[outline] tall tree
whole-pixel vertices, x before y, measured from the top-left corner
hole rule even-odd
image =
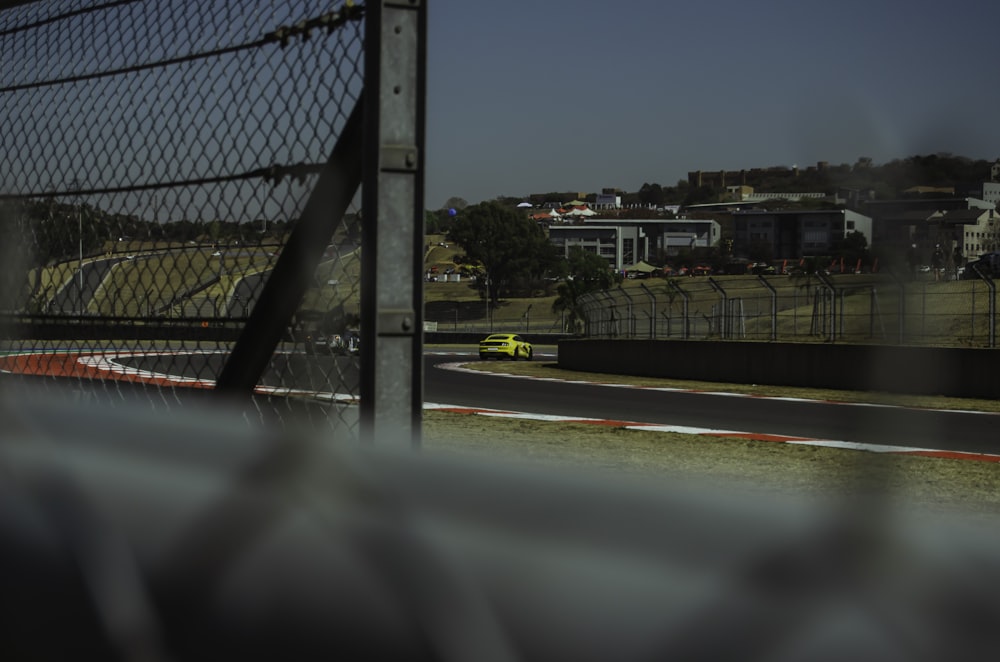
[[[540,277],[554,268],[557,263],[556,249],[549,241],[541,227],[520,210],[494,201],[487,201],[467,208],[457,214],[449,231],[449,236],[453,242],[462,246],[468,259],[481,263],[484,271],[480,284],[480,288],[493,308],[516,281]]]
[[[652,184],[644,183],[638,193],[638,197],[643,204],[656,206],[657,207],[662,207],[665,199],[663,190],[660,184],[654,183]]]
[[[853,231],[846,234],[844,238],[834,243],[832,247],[832,253],[834,257],[843,259],[848,266],[853,267],[860,259],[864,265],[870,262],[871,258],[868,248],[867,239],[863,233],[857,231]]]
[[[552,305],[553,312],[566,314],[566,326],[576,332],[580,330],[580,326],[585,320],[585,313],[580,301],[583,296],[595,291],[608,289],[621,278],[610,267],[607,260],[594,253],[577,246],[570,249],[570,253],[566,264],[567,278],[557,286],[557,296]]]

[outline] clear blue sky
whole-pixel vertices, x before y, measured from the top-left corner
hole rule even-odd
[[[673,185],[690,170],[737,170],[750,167],[853,163],[861,156],[871,156],[877,164],[917,154],[943,152],[990,160],[1000,157],[1000,54],[1000,3],[966,0],[943,3],[924,0],[736,1],[671,3],[660,0],[541,0],[535,1],[429,0],[426,207],[439,208],[453,195],[474,203],[501,195],[517,196],[550,191],[598,191],[605,186],[635,191],[645,182]]]

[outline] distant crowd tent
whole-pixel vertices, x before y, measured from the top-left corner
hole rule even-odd
[[[644,261],[641,260],[633,265],[624,266],[624,272],[632,272],[650,274],[659,270],[658,268]]]
[[[551,209],[547,212],[538,212],[530,215],[530,219],[541,222],[549,222],[559,220],[562,218],[561,214],[555,209]]]
[[[528,202],[524,201],[526,202],[522,202],[517,205],[517,208],[523,208],[521,209],[527,208],[531,208],[533,207],[532,203]]]
[[[594,211],[585,206],[579,206],[573,208],[565,214],[566,216],[587,217],[597,215]]]

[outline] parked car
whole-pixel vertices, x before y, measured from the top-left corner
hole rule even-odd
[[[479,342],[479,355],[482,360],[505,357],[514,360],[521,358],[531,360],[533,356],[532,345],[516,334],[503,333],[499,334],[492,334]]]
[[[776,271],[775,267],[765,262],[756,262],[750,264],[747,270],[747,272],[753,275],[774,275]]]
[[[315,336],[307,336],[306,341],[306,352],[313,354],[341,355],[352,354],[357,354],[359,347],[359,335],[353,331],[349,331],[344,334],[331,334],[329,335],[319,334]]]

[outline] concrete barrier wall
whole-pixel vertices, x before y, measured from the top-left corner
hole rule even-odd
[[[568,339],[558,342],[558,363],[560,368],[592,372],[719,382],[779,385],[992,399],[1000,396],[1000,350],[981,349],[777,343],[705,341]]]

